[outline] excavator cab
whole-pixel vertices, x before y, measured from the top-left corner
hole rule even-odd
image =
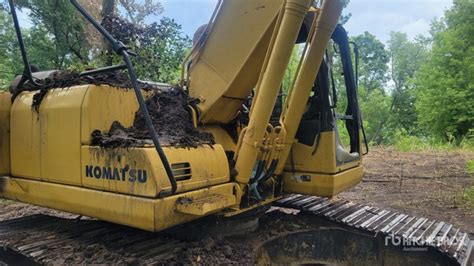
[[[290,192],[321,196],[332,196],[358,183],[362,177],[362,141],[363,131],[357,97],[356,77],[353,68],[349,43],[346,32],[342,26],[337,25],[332,35],[332,43],[337,54],[332,61],[328,52],[320,66],[317,77],[314,82],[307,105],[296,134],[296,141],[291,150],[289,158],[286,163],[284,175],[284,190]],[[343,78],[343,84],[339,84],[341,88],[336,88],[333,66],[335,62],[330,62],[339,59]],[[345,96],[345,114],[341,115],[336,109],[338,101],[338,96]],[[350,141],[347,148],[343,143],[341,133]],[[345,121],[345,128],[341,127],[342,123],[337,121]]]

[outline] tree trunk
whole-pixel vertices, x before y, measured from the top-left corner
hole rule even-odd
[[[103,0],[102,5],[102,19],[108,16],[114,16],[116,7],[115,4],[115,0]],[[111,44],[104,38],[105,47],[107,51],[107,57],[106,64],[107,66],[111,66],[113,64],[112,59],[113,61],[113,52],[114,52]]]

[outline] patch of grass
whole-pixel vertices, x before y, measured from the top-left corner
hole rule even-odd
[[[464,191],[463,195],[466,200],[472,205],[474,205],[474,186],[469,187],[471,188],[466,188]]]
[[[396,150],[403,151],[461,151],[474,152],[474,145],[470,142],[466,141],[462,141],[459,145],[449,142],[444,141],[431,137],[427,137],[411,136],[401,132],[397,132],[394,137],[393,145]]]
[[[432,139],[413,136],[397,136],[394,142],[394,146],[397,150],[402,151],[415,151],[438,150],[453,150],[457,148],[449,143],[443,143]]]
[[[473,174],[474,174],[474,160],[470,160],[466,162],[467,172]]]

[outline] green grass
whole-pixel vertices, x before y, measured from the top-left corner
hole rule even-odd
[[[471,141],[463,141],[460,145],[456,145],[453,143],[442,141],[434,138],[428,137],[422,137],[412,136],[401,134],[397,134],[394,139],[393,145],[396,150],[403,151],[459,151],[474,152],[474,146]]]
[[[473,174],[474,174],[474,160],[470,160],[469,161],[468,160],[466,164],[467,172]]]

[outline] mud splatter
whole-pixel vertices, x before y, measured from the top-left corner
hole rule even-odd
[[[165,146],[186,147],[196,147],[200,145],[214,144],[213,136],[209,133],[199,131],[193,124],[190,114],[188,110],[188,106],[196,104],[196,99],[190,98],[185,91],[179,88],[174,88],[166,91],[158,90],[154,90],[152,96],[145,101],[154,126],[158,134],[161,144]],[[113,123],[109,131],[104,133],[97,130],[92,133],[92,144],[107,148],[128,147],[139,147],[148,144],[153,144],[150,137],[142,112],[138,111],[135,115],[135,119],[132,127],[126,128],[117,121]]]

